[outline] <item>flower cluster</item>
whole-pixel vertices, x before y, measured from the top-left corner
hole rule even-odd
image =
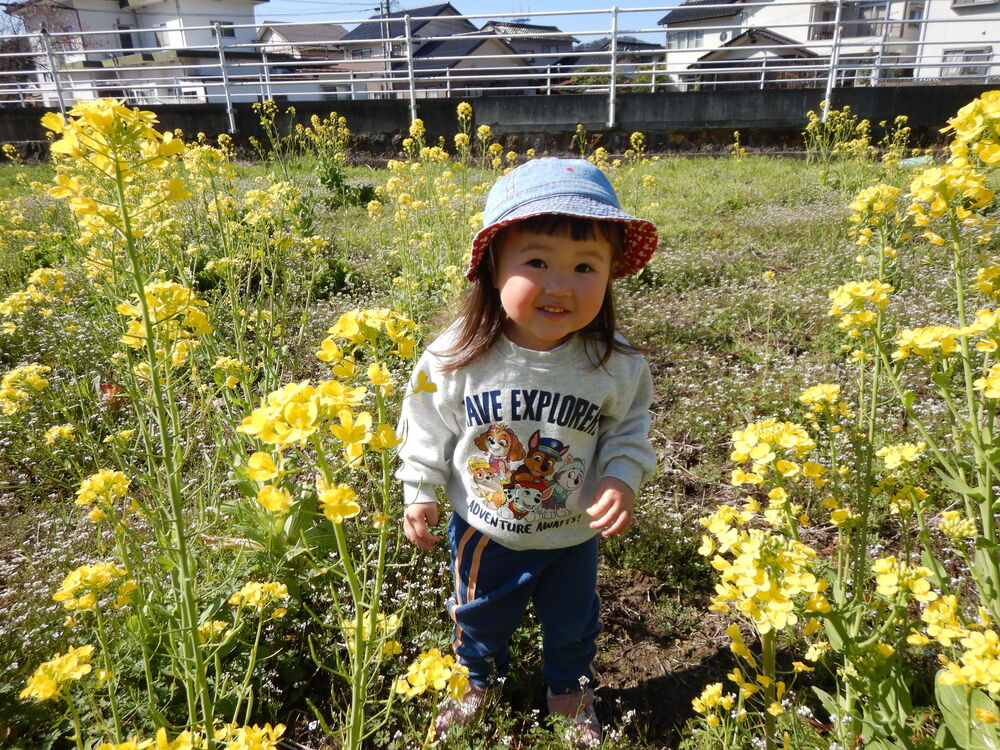
[[[851,416],[851,411],[846,402],[840,400],[840,388],[839,384],[822,383],[807,388],[799,395],[799,402],[810,408],[805,417],[812,422],[824,414],[834,418]]]
[[[0,414],[10,416],[19,412],[27,411],[29,407],[28,403],[32,395],[40,393],[48,388],[50,382],[44,377],[52,371],[50,367],[35,364],[31,364],[15,368],[7,372],[0,381]]]
[[[35,306],[49,304],[55,300],[55,293],[63,291],[65,283],[65,274],[60,270],[46,267],[37,269],[30,274],[25,289],[16,291],[12,293],[0,303],[0,316],[12,317],[24,315]],[[47,314],[43,309],[42,314]]]
[[[27,681],[27,685],[20,693],[21,700],[30,697],[43,702],[61,694],[63,686],[74,680],[78,680],[91,671],[91,662],[94,648],[91,644],[79,647],[70,647],[66,654],[58,654],[52,659],[41,664]]]
[[[245,607],[255,609],[261,614],[269,605],[289,599],[289,593],[286,585],[282,583],[249,581],[229,598],[228,603],[239,608]],[[282,607],[272,612],[272,617],[276,619],[284,616],[285,611]]]
[[[877,314],[887,306],[890,294],[894,291],[893,287],[878,280],[867,281],[855,281],[844,284],[828,293],[832,304],[827,314],[841,317],[837,327],[847,330],[852,337],[859,335],[858,328],[871,328],[877,320]]]
[[[732,694],[723,694],[723,686],[721,682],[708,684],[699,696],[692,700],[692,709],[706,717],[706,723],[710,726],[718,726],[721,722],[719,713],[731,711],[736,697]]]
[[[884,446],[876,451],[875,455],[883,459],[888,470],[894,470],[904,465],[918,462],[926,450],[926,444],[923,440],[916,443],[903,443]]]
[[[92,610],[96,605],[100,593],[118,582],[127,575],[126,569],[112,563],[100,562],[94,564],[81,566],[68,574],[59,589],[51,598],[57,602],[62,602],[66,610]],[[120,608],[129,603],[131,598],[131,592],[137,589],[135,582],[129,579],[120,582],[114,605]]]
[[[933,220],[951,216],[970,226],[976,226],[984,221],[973,212],[990,204],[994,196],[994,192],[986,187],[986,178],[968,165],[947,164],[925,170],[914,178],[909,189],[912,202],[908,209],[916,226],[928,227]],[[928,228],[923,235],[933,244],[944,244],[944,239]]]
[[[130,482],[125,474],[116,470],[102,469],[83,480],[76,494],[75,504],[85,506],[94,506],[89,515],[90,520],[96,522],[102,519],[112,507],[115,501],[123,499],[127,494]]]
[[[213,330],[204,311],[208,303],[197,298],[193,291],[177,283],[164,281],[147,284],[144,289],[144,301],[147,314],[153,330],[152,336],[161,356],[168,356],[173,366],[181,366],[186,362],[192,347],[198,344],[197,337],[208,334]],[[129,319],[127,331],[121,338],[122,342],[136,350],[147,345],[147,336],[143,320],[143,311],[138,300],[130,303],[124,302],[117,306],[116,311]]]
[[[255,725],[242,727],[235,724],[227,724],[214,730],[213,737],[217,747],[221,750],[279,750],[286,727],[282,724],[272,725],[268,723],[262,727]],[[206,738],[203,732],[186,730],[170,741],[166,729],[160,728],[152,739],[141,740],[136,737],[121,743],[101,743],[94,750],[198,750],[207,746]]]
[[[415,661],[411,663],[405,676],[396,681],[394,691],[407,697],[414,697],[428,691],[440,692],[445,691],[452,698],[459,699],[466,693],[468,685],[468,669],[457,663],[451,654],[442,655],[438,649],[433,648],[420,654]]]
[[[392,614],[388,616],[380,612],[376,615],[375,628],[379,638],[383,639],[382,654],[386,656],[392,656],[401,653],[401,645],[391,638],[401,627],[402,621],[398,614]],[[361,639],[368,642],[372,637],[371,619],[363,613],[360,617],[360,626],[357,618],[353,620],[342,620],[341,629],[346,641],[346,645],[349,651],[354,652],[356,648],[355,640],[360,628]]]
[[[876,578],[876,589],[879,594],[891,600],[901,595],[913,599],[914,601],[928,603],[934,601],[939,596],[931,588],[929,577],[931,572],[927,567],[910,565],[897,559],[893,556],[876,560],[872,567],[873,572]]]
[[[950,144],[951,156],[950,162],[958,166],[965,166],[972,160],[986,166],[1000,166],[1000,91],[994,90],[986,92],[958,110],[956,116],[950,119],[948,125],[943,131],[954,133],[954,137]]]
[[[190,194],[181,178],[175,176],[157,181],[154,176],[172,164],[175,157],[183,153],[185,144],[171,132],[161,133],[153,128],[157,118],[152,112],[126,107],[121,102],[109,99],[100,99],[76,104],[65,119],[57,113],[48,113],[42,119],[42,125],[56,136],[50,148],[54,155],[68,158],[57,162],[56,186],[49,191],[52,196],[65,199],[83,229],[85,238],[100,236],[112,227],[122,228],[116,190],[139,188],[133,195],[142,214],[186,199]],[[135,226],[132,233],[137,236],[145,232]]]
[[[824,594],[826,583],[815,576],[813,570],[816,553],[810,547],[783,535],[748,527],[757,514],[749,508],[742,511],[722,504],[713,514],[699,520],[712,537],[704,536],[699,553],[707,556],[714,555],[712,565],[720,576],[712,602],[712,610],[729,613],[732,607],[752,621],[761,635],[795,624],[798,620],[795,610],[801,608],[815,612],[829,611],[830,606]]]
[[[815,448],[815,444],[804,427],[798,424],[769,419],[761,422],[747,424],[744,430],[732,432],[733,450],[730,459],[736,463],[751,462],[751,471],[747,472],[740,468],[733,469],[730,482],[736,486],[761,483],[771,467],[784,476],[796,476],[800,469],[798,462]]]

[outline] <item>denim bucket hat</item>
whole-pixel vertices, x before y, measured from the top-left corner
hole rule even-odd
[[[497,180],[489,192],[483,214],[483,227],[473,238],[470,262],[466,276],[470,281],[475,279],[478,267],[496,233],[503,228],[527,218],[545,214],[557,214],[599,220],[619,221],[625,224],[625,241],[622,253],[612,274],[615,279],[638,271],[648,262],[657,246],[657,230],[652,222],[632,216],[621,210],[615,191],[603,171],[586,160],[576,159],[544,158],[527,162]]]

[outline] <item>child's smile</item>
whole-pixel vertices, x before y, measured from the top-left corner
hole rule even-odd
[[[575,332],[585,327],[595,319],[604,303],[612,268],[612,247],[608,241],[600,237],[577,241],[566,236],[531,233],[514,228],[505,233],[497,253],[496,284],[506,317],[504,332],[515,343],[529,349],[548,350],[559,345]]]

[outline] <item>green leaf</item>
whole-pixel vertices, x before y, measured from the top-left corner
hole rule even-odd
[[[818,687],[814,686],[811,688],[817,696],[826,712],[832,716],[839,715],[841,712],[839,708],[837,698]]]
[[[902,396],[902,404],[905,409],[909,409],[915,402],[916,398],[915,394],[911,391],[905,391]]]
[[[935,467],[935,471],[939,476],[946,487],[956,493],[965,496],[975,497],[981,499],[983,498],[982,492],[970,486],[961,478],[952,476],[940,468]]]
[[[985,709],[996,714],[998,710],[997,706],[982,690],[962,685],[946,685],[941,683],[940,678],[944,670],[940,670],[935,677],[935,695],[945,723],[957,746],[965,750],[1000,750],[1000,737],[995,726],[973,719],[972,714],[976,709]]]

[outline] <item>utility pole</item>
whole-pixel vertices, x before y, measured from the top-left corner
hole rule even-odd
[[[390,26],[388,17],[390,10],[390,0],[380,0],[379,13],[381,17],[379,26],[382,43],[383,67],[383,78],[388,79],[383,85],[389,92],[387,98],[392,98],[394,86],[392,84],[390,79],[391,69],[391,63],[390,61],[392,49],[390,33]]]

